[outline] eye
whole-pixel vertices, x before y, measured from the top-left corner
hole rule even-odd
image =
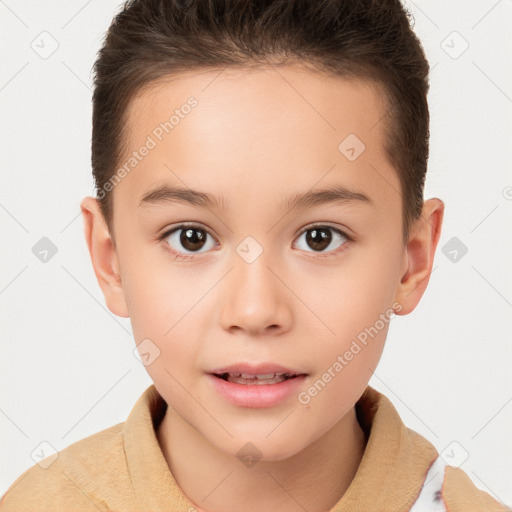
[[[166,240],[170,250],[178,258],[187,258],[189,254],[193,254],[207,251],[216,246],[216,242],[208,231],[196,225],[181,225],[165,232],[159,239]]]
[[[331,226],[323,225],[318,225],[316,226],[312,226],[303,231],[297,240],[304,239],[305,244],[314,250],[313,252],[327,252],[331,254],[335,254],[343,250],[346,243],[350,238],[342,231]],[[309,252],[306,248],[298,246],[300,249]],[[332,250],[327,251],[328,247]]]
[[[192,257],[195,253],[206,252],[215,247],[217,243],[211,234],[205,229],[197,225],[188,225],[182,224],[167,231],[158,238],[161,240],[166,240],[168,246],[168,250],[178,259],[186,259]],[[326,225],[317,225],[306,228],[297,239],[300,242],[303,237],[305,244],[319,254],[314,257],[321,257],[336,254],[345,248],[346,242],[352,239],[338,228]],[[298,243],[299,249],[309,251]]]

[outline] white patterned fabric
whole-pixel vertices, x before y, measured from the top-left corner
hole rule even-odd
[[[419,495],[409,512],[447,512],[446,504],[442,496],[442,488],[444,480],[446,466],[443,460],[438,456],[437,458],[431,466],[427,473]]]

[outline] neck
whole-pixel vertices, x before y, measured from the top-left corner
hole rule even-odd
[[[293,456],[283,460],[275,461],[260,460],[254,465],[247,467],[237,458],[222,452],[212,445],[196,430],[182,419],[175,411],[168,407],[164,417],[157,430],[157,435],[162,451],[174,478],[183,492],[199,512],[258,512],[262,510],[278,510],[282,512],[324,512],[331,509],[343,496],[355,475],[360,463],[365,447],[365,435],[358,422],[353,408],[321,437]]]

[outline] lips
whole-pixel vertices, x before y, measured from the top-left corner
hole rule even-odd
[[[276,384],[297,376],[293,374],[281,374],[275,373],[255,375],[235,372],[236,373],[224,373],[220,375],[214,375],[229,382],[233,383],[251,385]]]
[[[228,382],[240,384],[252,385],[275,384],[297,377],[308,375],[303,372],[272,363],[265,363],[254,365],[247,363],[239,363],[225,367],[216,369],[209,373]]]

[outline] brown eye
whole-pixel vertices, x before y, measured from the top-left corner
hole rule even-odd
[[[202,248],[206,241],[207,235],[205,231],[203,230],[193,228],[181,229],[180,242],[184,248],[190,251],[196,251]]]
[[[306,243],[312,248],[317,251],[322,251],[326,249],[329,245],[332,239],[332,236],[329,229],[325,228],[314,228],[306,232]]]
[[[349,239],[342,231],[336,228],[328,226],[315,226],[305,230],[299,237],[298,240],[304,239],[305,243],[305,247],[298,244],[299,248],[308,252],[308,248],[313,250],[313,252],[329,252],[334,251],[348,241]]]
[[[186,256],[191,253],[195,253],[204,252],[209,249],[215,247],[215,241],[211,235],[204,229],[198,226],[179,226],[162,235],[162,239],[165,239],[173,252],[181,256]],[[207,247],[209,243],[211,247]]]

